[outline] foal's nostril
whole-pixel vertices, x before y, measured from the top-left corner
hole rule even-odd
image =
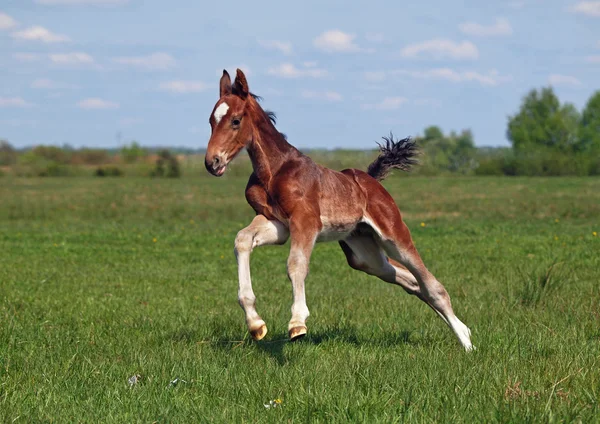
[[[214,167],[218,167],[221,161],[219,157],[217,156],[216,156],[213,161],[213,165]]]

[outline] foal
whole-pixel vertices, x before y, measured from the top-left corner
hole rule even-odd
[[[471,350],[470,331],[454,314],[448,293],[442,285],[426,268],[413,243],[409,232],[392,197],[380,183],[392,168],[406,169],[415,162],[416,147],[410,139],[396,142],[390,137],[381,148],[380,156],[369,166],[367,173],[356,169],[348,169],[338,172],[318,165],[287,142],[284,136],[274,126],[270,114],[262,110],[255,97],[250,91],[244,73],[238,69],[233,85],[225,69],[220,80],[219,98],[209,118],[212,131],[205,158],[206,169],[215,176],[222,176],[230,162],[245,146],[254,168],[245,191],[246,200],[257,213],[251,224],[237,233],[234,251],[237,259],[239,279],[238,300],[244,311],[248,328],[254,340],[261,340],[267,333],[266,324],[257,313],[250,275],[250,254],[253,248],[264,245],[284,244],[291,236],[291,248],[287,263],[287,272],[293,288],[293,302],[288,330],[291,340],[299,339],[307,333],[306,321],[309,315],[305,297],[305,279],[308,273],[311,253],[316,242],[333,240],[338,241],[351,267],[375,276],[389,283],[399,285],[410,294],[415,295],[435,310],[456,335],[465,350]]]

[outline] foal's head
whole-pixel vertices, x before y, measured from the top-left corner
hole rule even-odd
[[[228,164],[252,139],[253,127],[248,108],[251,96],[245,74],[238,68],[233,85],[228,72],[224,70],[220,82],[219,99],[215,105],[209,119],[212,131],[205,158],[206,169],[215,176],[222,176]]]

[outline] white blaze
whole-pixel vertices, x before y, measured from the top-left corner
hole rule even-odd
[[[222,117],[226,115],[229,108],[228,104],[226,103],[221,103],[217,108],[214,113],[214,116],[217,126],[222,118]]]

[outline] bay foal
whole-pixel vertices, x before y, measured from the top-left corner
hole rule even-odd
[[[255,308],[256,299],[251,285],[250,268],[250,253],[257,246],[283,244],[291,237],[291,247],[287,263],[287,272],[292,285],[293,302],[288,330],[291,341],[303,337],[307,332],[306,321],[309,315],[305,297],[305,281],[314,244],[321,241],[338,241],[351,267],[378,277],[386,282],[398,285],[430,306],[452,330],[466,350],[471,350],[470,330],[454,315],[449,295],[443,286],[426,268],[413,243],[410,234],[392,197],[378,181],[382,180],[392,168],[406,169],[415,162],[416,147],[411,140],[394,141],[392,137],[386,139],[379,156],[369,167],[368,172],[350,168],[339,172],[318,165],[287,142],[285,137],[275,128],[271,115],[263,110],[250,90],[244,73],[238,69],[234,83],[225,69],[220,80],[219,98],[209,118],[212,131],[205,157],[205,168],[215,176],[222,176],[229,163],[245,146],[254,167],[246,188],[246,199],[257,214],[252,222],[238,233],[235,242],[235,253],[238,265],[239,287],[238,296],[249,331],[255,340],[261,340],[267,334],[267,327]]]

